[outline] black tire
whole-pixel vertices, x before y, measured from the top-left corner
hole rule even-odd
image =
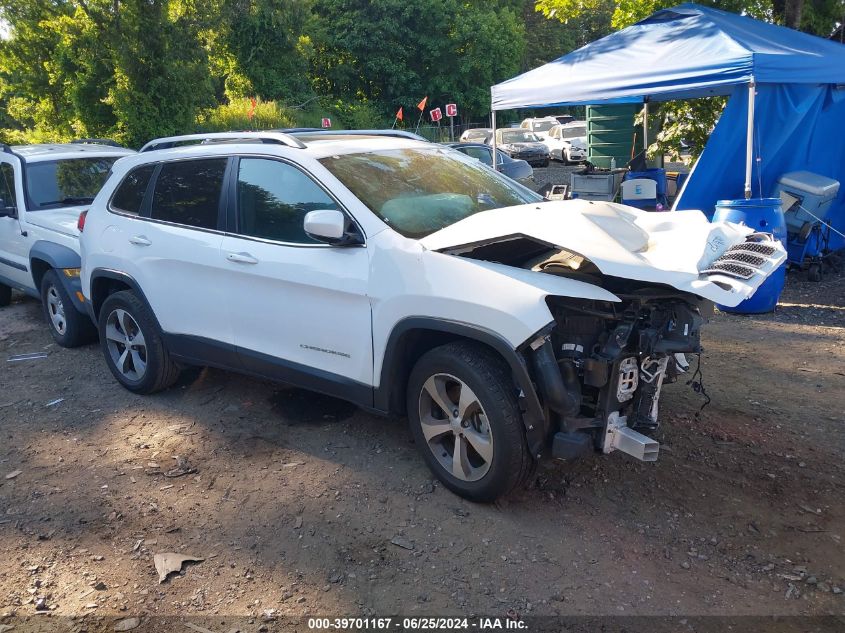
[[[100,310],[98,324],[101,348],[109,369],[120,384],[130,391],[141,394],[150,394],[167,388],[179,380],[180,366],[172,360],[166,347],[154,316],[146,304],[131,291],[115,292],[105,300]],[[118,319],[119,310],[129,314],[134,331],[129,333],[130,338],[137,339],[138,330],[143,337],[143,355],[140,349],[135,350],[145,363],[143,373],[137,371],[127,373],[118,368],[117,362],[112,353],[113,348],[119,354],[126,349],[126,345],[115,344],[109,337],[109,326],[113,319]]]
[[[96,329],[88,316],[78,311],[74,305],[72,300],[60,280],[56,270],[50,269],[43,276],[40,289],[43,313],[53,339],[62,347],[71,348],[90,343],[96,340]]]
[[[420,358],[411,372],[407,389],[408,417],[414,439],[427,464],[442,483],[456,494],[474,501],[489,502],[507,494],[523,484],[531,472],[534,462],[528,451],[523,424],[517,401],[517,392],[509,368],[502,359],[486,347],[469,342],[455,342],[433,349]],[[424,434],[420,412],[424,387],[429,378],[447,374],[461,381],[473,391],[486,417],[492,444],[492,456],[485,474],[474,482],[457,477],[439,462]],[[448,449],[440,449],[445,457]]]
[[[551,160],[547,159],[546,160],[542,162],[541,167],[545,168],[549,166]]]
[[[0,283],[0,307],[8,306],[11,302],[11,297],[12,291],[10,287]]]
[[[808,269],[807,273],[807,277],[810,282],[818,282],[822,281],[823,275],[821,265],[817,264],[811,264]]]

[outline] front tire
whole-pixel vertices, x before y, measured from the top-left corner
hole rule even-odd
[[[12,292],[11,287],[7,286],[3,284],[0,284],[0,307],[8,306],[11,302],[11,298]]]
[[[149,308],[131,291],[120,291],[109,296],[104,302],[100,310],[98,326],[101,346],[108,367],[119,383],[130,391],[141,394],[149,394],[165,389],[175,383],[179,376],[180,368],[171,358],[163,340],[154,316]]]
[[[41,284],[41,295],[43,312],[53,338],[61,347],[72,348],[94,341],[96,337],[96,331],[93,324],[88,317],[77,310],[60,280],[56,271],[51,269],[44,274]]]
[[[408,415],[414,439],[428,466],[445,486],[457,494],[474,501],[489,502],[512,491],[524,482],[531,470],[533,463],[527,448],[524,428],[516,399],[516,390],[508,367],[500,358],[485,347],[460,341],[435,348],[421,357],[411,372],[407,393]]]

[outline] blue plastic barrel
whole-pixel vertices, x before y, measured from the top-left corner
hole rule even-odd
[[[787,230],[780,198],[759,198],[755,199],[722,200],[717,202],[712,222],[724,221],[745,225],[756,231],[770,233],[784,245],[787,240]],[[773,312],[785,284],[786,265],[785,263],[770,275],[750,298],[733,307],[717,305],[721,311],[744,314],[755,314]]]

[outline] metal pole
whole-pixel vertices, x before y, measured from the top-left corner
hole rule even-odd
[[[649,112],[648,101],[644,101],[643,110],[643,136],[644,150],[648,150],[648,116]]]
[[[454,117],[450,115],[450,141],[454,143],[454,123],[453,125]]]
[[[492,161],[494,170],[498,171],[497,149],[496,140],[496,113],[491,104],[491,113],[492,135]]]
[[[752,195],[752,178],[753,156],[754,118],[755,97],[756,87],[753,75],[749,83],[748,96],[747,125],[746,148],[745,182],[744,193],[745,199],[750,199]]]

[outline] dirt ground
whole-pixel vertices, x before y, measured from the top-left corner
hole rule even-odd
[[[93,631],[105,616],[243,616],[253,631],[284,616],[485,615],[670,615],[845,615],[845,275],[834,275],[815,285],[792,273],[778,311],[765,317],[718,314],[707,327],[701,365],[709,405],[697,414],[705,399],[682,380],[664,389],[659,462],[645,465],[620,454],[586,459],[573,464],[543,463],[534,486],[500,504],[476,506],[455,496],[434,481],[411,441],[405,422],[374,417],[336,400],[216,370],[194,370],[168,392],[140,398],[117,386],[94,345],[68,351],[53,344],[35,301],[21,298],[0,312],[0,626],[72,615],[68,631]],[[153,555],[171,551],[203,559],[159,585]],[[44,351],[44,358],[9,363],[15,355]]]

